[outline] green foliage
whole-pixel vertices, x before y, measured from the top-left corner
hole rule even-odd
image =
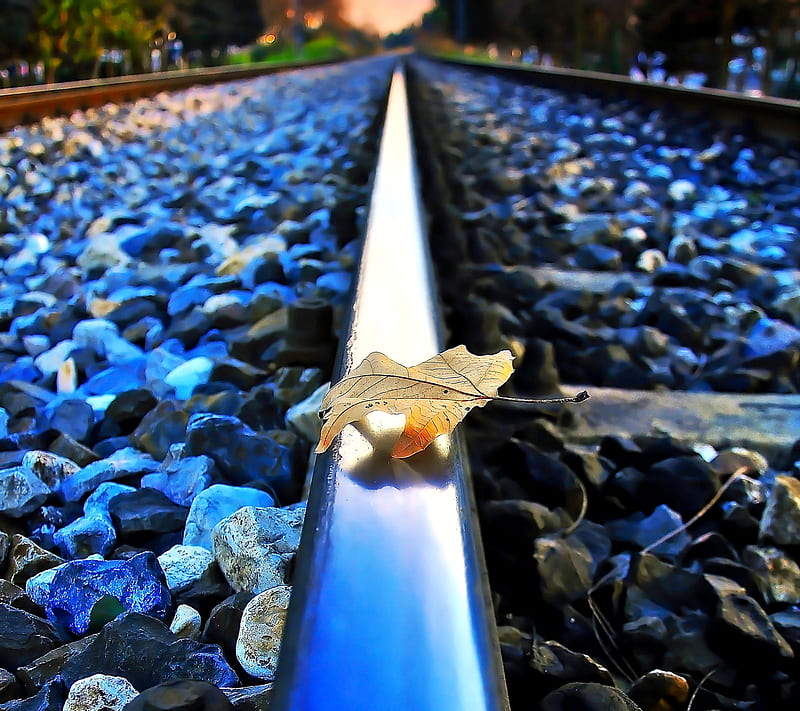
[[[49,82],[54,80],[56,72],[62,65],[76,65],[94,62],[102,48],[110,47],[137,50],[148,43],[153,27],[143,19],[137,0],[38,0],[38,13],[36,17],[35,38],[40,56],[44,62]]]

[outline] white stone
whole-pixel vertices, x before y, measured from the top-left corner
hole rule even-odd
[[[168,588],[173,592],[184,589],[203,576],[214,563],[214,557],[208,549],[198,546],[189,546],[178,544],[169,549],[157,558],[165,575]]]
[[[215,363],[211,359],[204,356],[198,356],[180,364],[167,374],[164,380],[167,384],[175,389],[176,397],[184,400],[190,398],[195,387],[207,382]]]
[[[191,606],[184,604],[180,604],[169,627],[170,631],[179,638],[185,638],[195,640],[199,639],[202,623],[201,614]]]
[[[243,669],[252,676],[271,682],[275,677],[283,632],[291,591],[291,586],[280,585],[256,595],[244,608],[236,645],[236,656]]]
[[[77,345],[71,339],[67,339],[57,344],[52,348],[38,355],[34,360],[34,364],[43,374],[47,376],[55,374],[61,366],[69,357],[71,352]]]
[[[137,696],[138,692],[127,679],[121,677],[102,674],[96,674],[77,681],[71,686],[63,707],[63,711],[120,711]]]

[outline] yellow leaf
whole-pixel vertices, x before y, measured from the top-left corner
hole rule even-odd
[[[464,346],[457,346],[410,368],[405,367],[379,352],[372,352],[351,372],[331,388],[322,403],[320,414],[324,421],[316,452],[323,453],[346,425],[356,422],[375,410],[406,416],[405,427],[392,452],[393,457],[405,458],[425,449],[437,436],[451,432],[469,411],[497,398],[497,389],[513,374],[512,354],[506,350],[493,355],[477,356],[469,353]]]

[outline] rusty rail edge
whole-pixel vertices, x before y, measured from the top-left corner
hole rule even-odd
[[[317,458],[272,703],[276,711],[329,711],[378,709],[386,711],[507,711],[508,703],[461,437],[440,437],[426,451],[407,460],[392,460],[386,452],[402,426],[396,418],[375,413],[368,440],[348,426],[330,454]],[[376,349],[409,366],[440,352],[442,340],[416,172],[403,73],[397,69],[392,80],[359,272],[354,292],[349,336],[340,353],[340,377]]]
[[[167,91],[174,91],[198,85],[205,85],[252,78],[274,73],[336,63],[341,60],[303,60],[283,63],[173,70],[159,73],[134,75],[110,79],[98,79],[60,83],[49,85],[0,90],[0,129],[7,129],[22,123],[28,123],[50,116],[66,114],[111,102],[129,101]]]
[[[422,53],[424,57],[442,63],[491,74],[517,81],[560,90],[575,90],[606,97],[631,99],[664,109],[714,116],[723,123],[753,127],[763,135],[781,139],[796,139],[800,130],[800,102],[773,97],[756,97],[719,89],[696,89],[659,83],[637,81],[625,76],[591,71],[557,67],[527,66],[509,62],[447,57],[441,55]]]

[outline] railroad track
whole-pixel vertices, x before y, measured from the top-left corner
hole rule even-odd
[[[274,702],[278,709],[378,708],[451,709],[507,708],[508,701],[494,643],[495,619],[489,606],[481,555],[475,546],[474,517],[460,434],[440,440],[441,449],[401,465],[370,449],[358,435],[346,436],[334,454],[317,461]],[[392,90],[347,344],[339,358],[342,376],[373,349],[411,366],[444,346],[426,249],[418,186],[403,99],[405,82],[396,74]],[[699,443],[724,450],[734,445],[761,452],[772,460],[786,456],[800,435],[800,396],[623,390],[588,385],[594,397],[575,411],[576,423],[563,429],[567,452],[610,451],[622,443],[667,436],[676,455]],[[746,120],[768,135],[782,139],[793,134],[799,114],[796,106],[786,103],[639,85],[613,78],[570,72],[526,71],[494,66],[478,68],[491,76],[504,75],[513,81],[631,98],[691,114],[699,109],[725,123]],[[434,102],[419,86],[427,83],[415,65],[412,74],[411,113],[424,169],[424,201],[433,216],[434,248],[460,232],[451,217],[452,184],[446,182],[447,165],[435,166],[440,137],[452,129],[440,124],[438,137],[421,115]],[[539,265],[531,268],[530,277],[559,287],[581,284],[600,294],[609,287],[612,274],[561,270]],[[658,693],[682,709],[688,701],[686,689],[664,688],[653,697],[648,685],[660,682],[646,676],[630,693],[646,708],[659,708]],[[509,627],[503,627],[504,654],[515,703],[527,709],[515,644],[509,641]],[[490,408],[468,432],[479,441],[508,413],[492,414]],[[628,675],[627,660],[605,646],[603,660],[621,679]],[[495,532],[489,530],[490,569],[499,580]],[[500,602],[499,616],[520,614],[519,604]],[[449,520],[452,541],[436,532]],[[697,692],[700,679],[689,676],[688,692]],[[449,498],[434,515],[433,498]],[[585,382],[564,386],[569,393],[585,388]],[[546,466],[539,457],[531,457],[528,466]],[[542,689],[554,688],[543,670]],[[440,269],[458,271],[460,264],[446,263]],[[612,632],[605,643],[618,651]],[[740,471],[754,474],[752,463]],[[544,635],[551,625],[539,621]],[[601,676],[587,673],[584,682]],[[482,476],[478,489],[488,486]]]
[[[397,435],[396,422],[375,415],[369,441],[348,427],[329,453],[316,458],[301,543],[291,578],[293,590],[270,707],[279,711],[359,709],[477,711],[540,707],[549,711],[568,707],[565,696],[581,694],[597,708],[624,708],[623,689],[646,711],[668,708],[740,708],[733,701],[776,684],[789,702],[800,626],[792,606],[800,602],[800,571],[792,578],[796,540],[779,541],[771,528],[759,539],[758,520],[778,470],[790,476],[800,434],[800,395],[626,389],[575,381],[562,386],[567,394],[588,388],[593,398],[572,410],[543,406],[522,417],[497,404],[469,417],[466,424],[409,460],[392,460],[383,445]],[[458,120],[433,126],[429,110],[440,105],[428,66],[413,59],[410,69],[393,74],[362,251],[335,376],[342,377],[374,349],[410,366],[458,341],[496,336],[533,362],[531,338],[514,330],[531,304],[499,308],[476,337],[463,328],[456,301],[471,294],[513,296],[513,289],[495,281],[504,273],[542,295],[577,288],[598,297],[614,287],[615,273],[513,261],[473,260],[459,250],[464,232],[452,168],[458,164],[449,137],[462,135]],[[627,98],[665,103],[677,112],[702,110],[726,123],[750,117],[764,133],[784,142],[797,115],[793,106],[737,101],[726,95],[718,106],[697,94],[650,87],[578,73],[501,69],[516,82],[573,90],[577,87],[614,97],[623,85]],[[714,467],[691,466],[716,484],[663,493],[652,483],[658,472],[678,483],[682,474],[667,462],[695,460],[694,446],[707,456],[711,446],[722,452]],[[788,576],[766,589],[746,572],[769,567],[771,561]],[[519,394],[559,382],[540,378],[530,365],[520,370]],[[687,534],[677,527],[718,497],[728,506],[714,508]],[[737,633],[726,614],[738,605],[751,615],[752,628]],[[659,520],[649,529],[635,505],[640,497]],[[436,271],[450,321],[442,321]],[[542,355],[541,370],[553,367]],[[697,659],[685,650],[702,648]]]
[[[256,65],[244,67],[232,66],[171,71],[114,78],[64,82],[52,85],[0,90],[0,131],[21,123],[30,123],[45,117],[68,114],[74,111],[97,107],[107,103],[120,103],[163,92],[175,91],[193,86],[206,85],[252,78],[287,70],[329,64],[331,61],[299,61],[295,62]]]

